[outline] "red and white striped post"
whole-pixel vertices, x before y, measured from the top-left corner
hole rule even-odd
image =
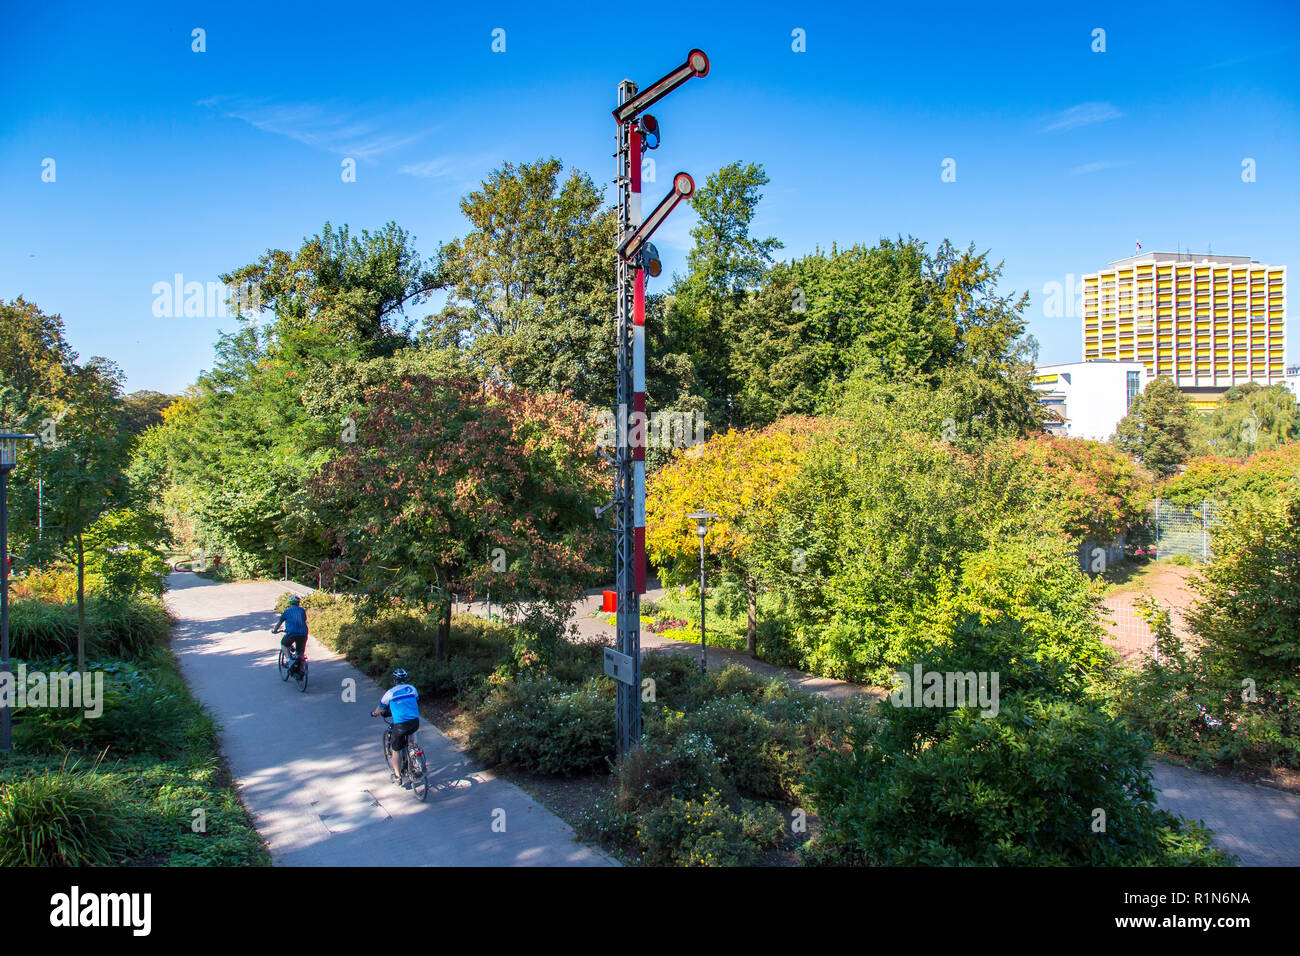
[[[633,334],[633,408],[630,417],[632,424],[630,440],[633,459],[634,515],[634,582],[637,595],[646,592],[645,525],[645,458],[648,423],[645,389],[645,275],[642,260],[639,255],[634,261]],[[642,133],[634,121],[630,134],[630,180],[629,219],[633,231],[642,224],[641,198]]]

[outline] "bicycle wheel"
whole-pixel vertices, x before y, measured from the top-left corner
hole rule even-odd
[[[285,648],[282,645],[279,652],[278,665],[280,677],[282,681],[287,681],[288,675],[288,656]]]
[[[408,751],[408,771],[412,781],[413,793],[418,800],[423,801],[427,798],[428,791],[427,770],[423,751],[417,746]]]
[[[295,678],[300,692],[305,692],[308,682],[308,661],[304,658],[298,662],[298,666],[295,672]]]

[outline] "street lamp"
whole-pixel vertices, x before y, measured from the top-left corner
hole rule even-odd
[[[4,430],[0,433],[0,684],[7,688],[4,700],[0,702],[0,752],[8,752],[12,750],[11,733],[11,718],[9,686],[12,679],[10,675],[8,614],[9,574],[9,556],[7,532],[7,474],[16,466],[19,441],[34,440],[37,435],[17,433]]]
[[[708,522],[718,517],[716,514],[701,510],[687,515],[686,517],[696,521],[696,531],[700,544],[700,585],[701,619],[700,628],[701,644],[700,667],[701,673],[705,672],[707,668],[705,629],[705,551],[704,544],[708,529]]]

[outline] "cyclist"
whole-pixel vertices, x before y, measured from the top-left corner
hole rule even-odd
[[[408,673],[399,666],[392,674],[393,686],[384,694],[371,716],[390,716],[393,724],[390,738],[392,779],[395,783],[401,780],[402,768],[400,764],[408,739],[419,728],[418,690],[408,682]]]
[[[281,627],[284,627],[285,635],[280,644],[290,652],[290,673],[295,673],[305,650],[305,646],[309,635],[305,609],[302,608],[300,598],[296,595],[291,595],[288,604],[271,633],[278,633]]]

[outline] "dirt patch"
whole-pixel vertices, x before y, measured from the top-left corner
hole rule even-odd
[[[1101,602],[1106,611],[1103,619],[1108,632],[1106,643],[1117,650],[1123,662],[1137,666],[1155,650],[1155,639],[1150,625],[1138,607],[1143,598],[1152,598],[1161,606],[1168,609],[1173,630],[1182,639],[1190,642],[1191,636],[1185,618],[1197,596],[1190,583],[1199,573],[1200,568],[1169,563],[1153,563],[1122,582],[1111,586]]]

